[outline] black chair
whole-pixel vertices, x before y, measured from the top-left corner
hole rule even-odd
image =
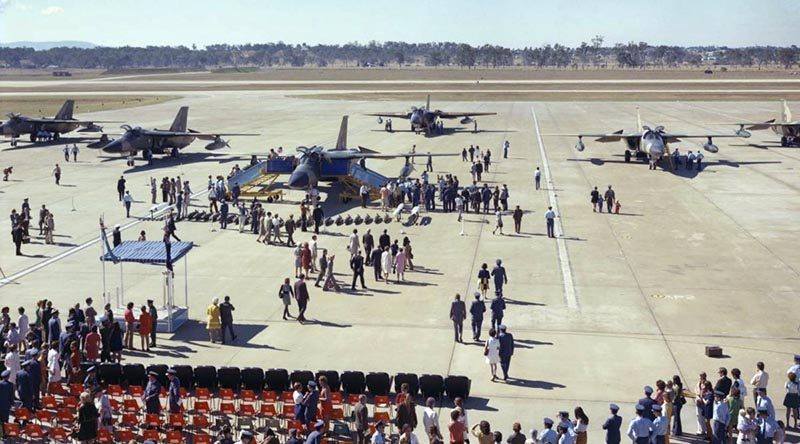
[[[241,380],[243,389],[251,390],[258,393],[263,389],[265,377],[263,369],[254,367],[246,367],[241,370]]]
[[[194,371],[192,367],[188,365],[175,365],[170,368],[176,371],[176,375],[180,382],[180,386],[188,391],[192,390],[194,386]]]
[[[286,369],[273,369],[275,368],[266,370],[264,376],[265,380],[264,385],[266,389],[279,393],[289,389],[290,385],[289,374]]]
[[[438,399],[444,394],[444,378],[439,375],[422,374],[419,378],[419,388],[424,398],[431,397]]]
[[[241,370],[237,367],[222,367],[217,370],[217,379],[220,388],[231,389],[235,391],[239,390],[241,386]]]
[[[290,375],[290,384],[293,386],[297,381],[305,388],[310,381],[314,381],[314,373],[310,371],[306,370],[294,370]]]
[[[365,377],[364,373],[360,371],[346,371],[341,374],[340,378],[342,389],[346,394],[363,394],[366,386]]]
[[[401,392],[401,387],[403,383],[407,383],[409,387],[409,393],[414,397],[418,394],[419,388],[419,379],[417,375],[413,373],[397,373],[394,377],[394,390],[397,394]]]
[[[217,385],[217,371],[215,367],[211,366],[198,366],[194,368],[194,380],[196,387],[204,388],[208,389],[212,391],[216,389]]]
[[[330,387],[332,391],[336,392],[340,391],[341,384],[339,375],[338,371],[332,370],[320,370],[315,374],[315,378],[318,382],[320,376],[326,376]]]
[[[149,365],[146,369],[148,376],[150,371],[155,371],[158,375],[157,379],[162,386],[168,385],[168,381],[166,377],[166,373],[168,369],[168,366],[163,364],[152,364],[154,365]]]
[[[100,363],[97,368],[97,373],[100,384],[105,385],[122,385],[122,366],[118,363]]]
[[[135,385],[142,386],[146,385],[146,381],[147,381],[145,368],[143,364],[137,363],[129,363],[122,366],[122,379],[127,386]]]
[[[471,380],[465,376],[456,376],[450,375],[445,378],[444,383],[444,388],[447,395],[451,400],[460,397],[465,400],[468,398],[471,386]]]
[[[384,396],[388,395],[391,388],[391,378],[386,372],[372,372],[367,374],[365,380],[367,388],[371,395],[376,396]]]

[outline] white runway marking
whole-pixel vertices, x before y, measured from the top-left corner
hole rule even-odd
[[[558,216],[555,223],[556,241],[563,283],[564,295],[568,308],[574,309],[578,309],[578,301],[574,283],[569,255],[567,250],[566,241],[563,237],[563,226],[561,220],[561,214],[558,207],[557,197],[548,162],[537,118],[534,107],[532,105],[531,110],[533,117],[537,140],[540,152],[542,167],[549,198],[550,205]]]

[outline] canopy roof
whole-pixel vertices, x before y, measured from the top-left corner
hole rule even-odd
[[[100,258],[102,261],[119,262],[130,262],[150,264],[161,264],[163,265],[167,263],[166,250],[164,242],[160,241],[124,241],[110,252],[106,253]],[[193,242],[173,242],[171,245],[171,262],[176,262],[185,256],[193,247]]]

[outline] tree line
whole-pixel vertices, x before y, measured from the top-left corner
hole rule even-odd
[[[795,45],[788,47],[760,46],[738,48],[718,47],[690,47],[651,45],[645,42],[631,42],[605,46],[603,36],[596,36],[589,42],[582,42],[577,48],[556,44],[537,47],[509,48],[497,45],[476,46],[452,42],[421,43],[387,42],[350,43],[339,45],[270,43],[237,45],[223,44],[208,45],[204,48],[175,46],[68,48],[64,47],[41,50],[29,48],[0,48],[0,67],[24,68],[57,66],[63,68],[111,69],[154,68],[203,69],[216,67],[331,66],[401,66],[405,65],[456,66],[464,68],[526,66],[545,68],[611,67],[628,68],[695,66],[716,64],[742,66],[780,65],[788,69],[800,61],[800,49]]]

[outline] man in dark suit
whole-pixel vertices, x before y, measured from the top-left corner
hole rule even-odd
[[[12,370],[6,369],[0,375],[1,378],[0,383],[0,420],[3,424],[8,423],[11,406],[14,399],[13,386],[8,380]]]
[[[379,238],[379,245],[382,249],[387,248],[389,248],[391,244],[391,239],[387,232],[387,230],[384,230],[382,235]]]
[[[727,375],[727,369],[724,367],[719,367],[718,373],[720,377],[716,383],[714,387],[714,391],[719,391],[725,393],[726,397],[728,395],[732,386],[732,381]]]
[[[475,299],[472,303],[470,309],[470,313],[472,317],[471,326],[472,326],[473,340],[476,341],[480,341],[480,336],[484,314],[486,310],[485,304],[480,299],[481,296],[479,292],[476,291],[474,295]]]
[[[605,442],[608,444],[619,444],[621,440],[620,430],[622,422],[622,418],[617,414],[619,409],[617,405],[612,403],[609,406],[611,412],[611,416],[607,418],[602,427],[606,432]]]
[[[374,269],[375,279],[376,281],[380,281],[382,277],[382,265],[381,261],[382,253],[383,252],[381,247],[375,247],[370,254],[370,260],[372,265]]]
[[[33,392],[34,390],[32,378],[30,371],[31,360],[28,360],[22,363],[21,368],[16,375],[16,386],[19,400],[20,400],[23,406],[32,412],[34,409],[33,401],[34,397]]]
[[[306,319],[304,316],[307,306],[307,304],[310,298],[307,288],[304,274],[300,274],[298,281],[295,282],[294,287],[294,296],[298,303],[299,313],[296,319],[300,322],[304,322]]]
[[[514,351],[514,339],[512,334],[508,333],[505,325],[500,325],[499,329],[500,331],[499,337],[500,347],[499,353],[501,366],[504,376],[504,380],[508,380],[508,372],[510,365],[510,361]]]
[[[639,400],[638,404],[644,406],[644,412],[642,416],[651,420],[651,421],[655,419],[655,415],[652,411],[652,407],[655,401],[653,400],[651,396],[653,392],[653,388],[649,386],[645,386],[644,391],[645,397]]]
[[[466,316],[466,307],[464,301],[461,300],[460,294],[455,294],[455,300],[451,303],[450,318],[453,321],[454,329],[455,342],[463,342],[463,322]]]
[[[366,289],[364,278],[364,258],[362,255],[360,250],[357,250],[355,255],[351,258],[350,263],[350,267],[353,272],[353,278],[351,288],[353,290],[357,289],[355,286],[358,278],[360,278],[362,289]]]
[[[366,232],[362,237],[362,244],[364,248],[365,261],[367,266],[372,265],[372,260],[371,253],[374,246],[374,239],[369,228]]]

